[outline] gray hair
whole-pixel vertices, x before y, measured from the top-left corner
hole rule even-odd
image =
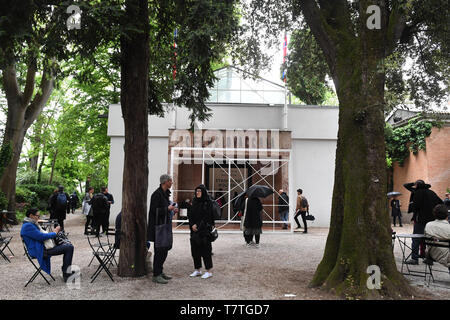
[[[160,176],[160,184],[164,184],[167,181],[172,180],[172,177],[171,176],[167,174],[164,174]]]

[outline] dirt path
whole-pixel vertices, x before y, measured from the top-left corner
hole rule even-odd
[[[75,247],[73,263],[81,268],[82,277],[79,289],[68,289],[61,276],[62,257],[52,257],[52,273],[56,279],[49,287],[40,276],[26,288],[23,287],[34,271],[32,266],[23,254],[23,248],[19,237],[20,226],[15,226],[9,234],[14,236],[10,246],[15,254],[10,264],[0,258],[0,299],[56,299],[130,299],[216,299],[220,300],[249,299],[308,299],[336,299],[336,297],[317,289],[309,289],[308,285],[322,256],[328,232],[328,228],[311,228],[308,234],[299,233],[289,234],[262,234],[260,248],[246,248],[241,234],[220,234],[219,239],[213,243],[213,277],[206,280],[199,278],[192,279],[188,276],[193,270],[193,263],[190,251],[189,234],[175,234],[173,247],[164,266],[165,273],[174,277],[167,285],[157,285],[151,281],[151,276],[134,279],[116,277],[116,267],[111,267],[115,282],[111,281],[103,271],[92,285],[89,281],[98,264],[95,262],[88,268],[92,255],[84,234],[84,216],[79,214],[69,215],[65,225],[70,239]],[[450,299],[450,289],[436,289],[426,290],[417,286],[422,282],[416,282],[420,299]],[[396,244],[395,253],[400,262],[400,250]],[[408,226],[396,232],[409,233]],[[286,298],[286,294],[296,295]]]

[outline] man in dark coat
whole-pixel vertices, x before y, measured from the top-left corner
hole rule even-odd
[[[279,204],[279,214],[282,221],[288,222],[289,218],[289,198],[285,191],[281,189],[279,191],[278,206]],[[285,229],[289,228],[287,223],[284,223],[282,228]]]
[[[114,204],[114,199],[112,195],[108,192],[108,188],[106,187],[105,187],[103,192],[106,197],[107,197],[108,201],[108,208],[104,223],[105,223],[106,229],[108,229],[109,225],[110,211],[111,205]]]
[[[58,187],[58,192],[53,194],[50,200],[50,205],[51,211],[55,219],[57,219],[59,224],[61,228],[61,230],[64,230],[64,221],[66,218],[66,214],[70,212],[69,200],[69,196],[65,191],[64,193],[64,189],[63,185]]]
[[[107,232],[108,224],[106,223],[106,219],[109,206],[108,200],[104,193],[105,189],[106,188],[102,187],[101,192],[94,195],[92,199],[89,202],[92,208],[93,214],[93,221],[92,223],[95,230],[95,235],[99,237],[100,231],[100,226],[102,226],[102,232],[105,233]]]
[[[153,261],[153,282],[161,284],[166,284],[172,278],[163,273],[163,265],[167,257],[169,251],[172,247],[160,247],[158,243],[155,241],[156,225],[162,224],[166,218],[171,222],[170,215],[171,211],[177,212],[178,210],[171,202],[169,199],[170,195],[170,189],[173,183],[171,176],[164,174],[160,177],[160,187],[154,191],[151,197],[148,221],[147,236],[147,240],[155,243],[155,249]]]
[[[441,199],[436,195],[436,193],[429,189],[432,185],[427,184],[422,180],[417,180],[414,184],[412,201],[413,203],[413,216],[411,220],[414,224],[413,234],[424,234],[425,226],[428,222],[434,221],[433,208],[437,205],[443,203]],[[419,254],[419,248],[421,241],[420,239],[412,239],[412,252],[411,259],[405,262],[408,264],[418,264]],[[411,184],[405,184],[404,187]]]
[[[73,215],[78,205],[79,200],[78,198],[78,194],[77,196],[76,191],[74,191],[73,194],[70,195],[70,208]]]

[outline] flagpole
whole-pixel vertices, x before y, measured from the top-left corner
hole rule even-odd
[[[284,123],[283,128],[284,130],[288,130],[288,116],[287,97],[287,80],[286,82],[287,76],[287,70],[285,69],[284,72],[284,106],[283,115]],[[284,55],[283,59],[284,69],[285,67],[286,68],[285,61],[286,63],[287,47],[287,35],[285,30],[285,34],[283,47]]]

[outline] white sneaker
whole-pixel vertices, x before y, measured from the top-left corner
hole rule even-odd
[[[255,248],[260,248],[260,245],[259,244],[255,244]]]
[[[191,277],[196,277],[201,275],[203,274],[199,271],[195,270],[190,276]]]
[[[200,278],[204,279],[208,279],[206,278],[212,277],[212,273],[206,272],[202,275],[203,276]]]

